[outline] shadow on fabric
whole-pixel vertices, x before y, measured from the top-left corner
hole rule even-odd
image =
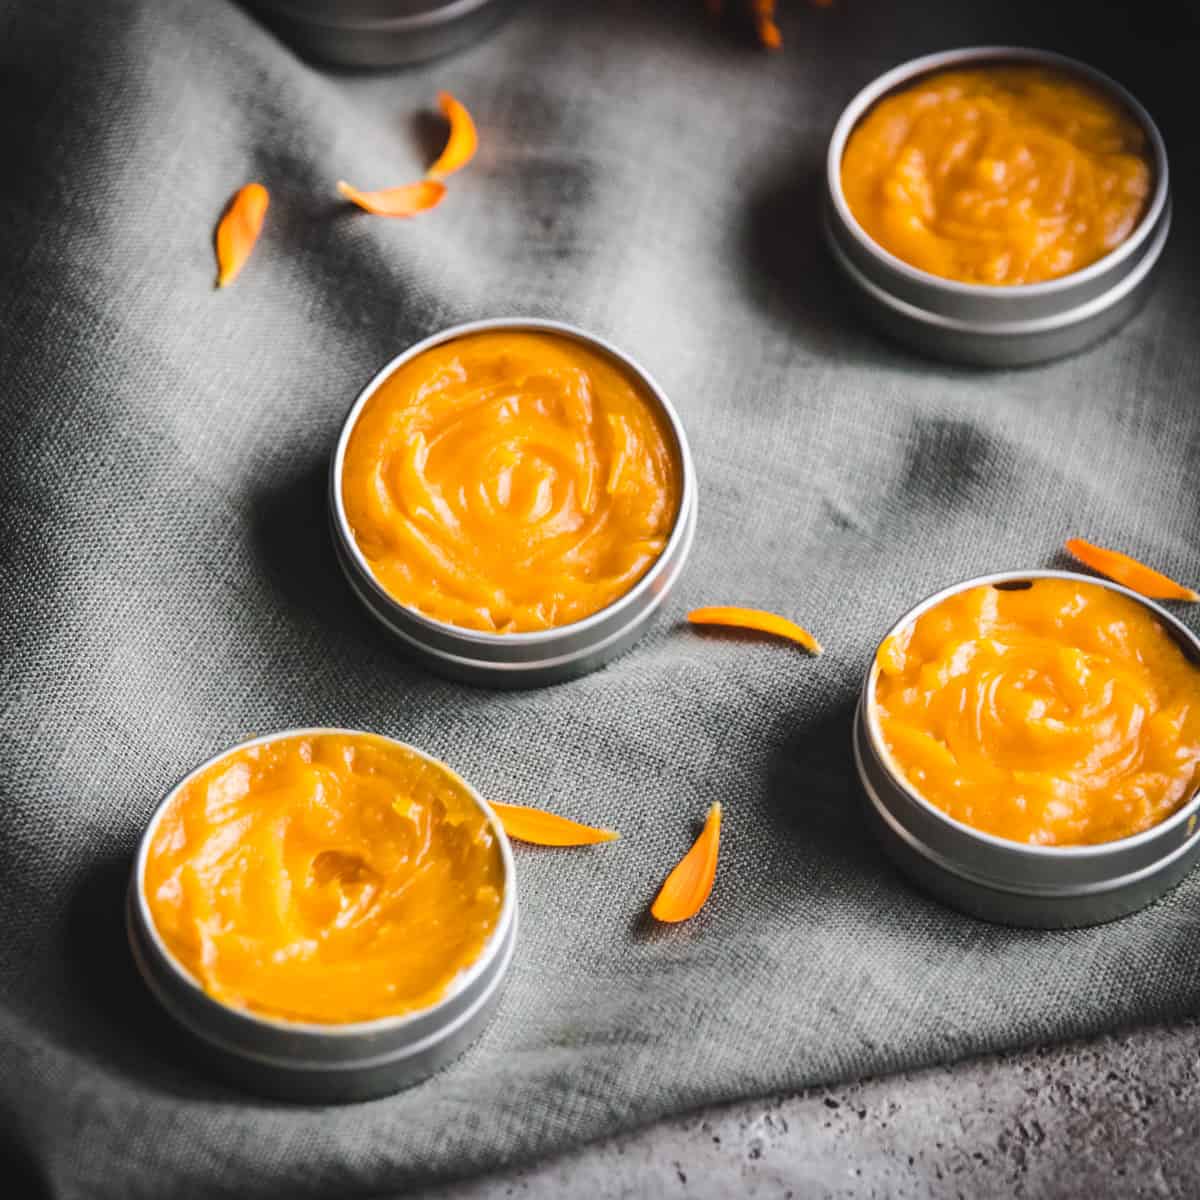
[[[799,334],[811,352],[869,362],[894,362],[901,352],[865,326],[824,242],[820,217],[824,201],[825,155],[808,152],[767,176],[748,200],[741,237],[748,269],[741,275],[753,301],[770,316],[786,320],[791,334]]]
[[[65,962],[75,1011],[68,1022],[74,1038],[90,1052],[99,1050],[108,1064],[156,1089],[184,1099],[244,1099],[211,1078],[200,1050],[165,1014],[138,973],[128,943],[124,915],[132,860],[121,854],[100,861],[84,875],[68,906],[65,933]]]
[[[785,738],[775,756],[770,770],[767,818],[776,824],[778,843],[790,847],[797,869],[805,873],[803,891],[820,902],[813,919],[820,922],[822,907],[834,900],[859,912],[859,919],[877,928],[895,924],[898,936],[905,926],[919,925],[933,946],[960,947],[965,936],[999,943],[1041,937],[1040,931],[1014,930],[990,924],[951,909],[912,882],[892,863],[868,825],[864,797],[853,758],[852,731],[857,695]]]
[[[344,577],[334,546],[328,511],[328,459],[324,456],[304,464],[277,483],[264,487],[255,498],[250,533],[255,559],[268,585],[278,597],[290,638],[309,642],[330,665],[323,675],[345,680],[345,696],[330,692],[321,707],[325,714],[378,723],[377,697],[381,690],[395,696],[397,708],[411,706],[415,696],[443,698],[452,694],[458,709],[464,713],[510,703],[513,693],[485,686],[456,683],[436,674],[407,652],[405,645],[372,617]]]
[[[269,581],[283,601],[290,615],[310,621],[322,633],[331,629],[353,638],[367,654],[378,655],[380,648],[396,650],[397,667],[406,662],[361,605],[344,576],[334,550],[328,512],[328,462],[323,456],[261,491],[255,501],[252,534],[257,557]]]
[[[769,770],[766,818],[775,825],[778,839],[794,844],[807,861],[818,863],[821,875],[832,880],[852,880],[863,893],[903,886],[875,840],[869,834],[864,820],[862,795],[852,756],[852,727],[857,697],[842,701],[805,727],[791,729],[774,756]]]

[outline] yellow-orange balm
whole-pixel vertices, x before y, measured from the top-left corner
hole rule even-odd
[[[875,698],[878,726],[894,767],[919,795],[958,821],[995,836],[1027,844],[1054,846],[1107,842],[1133,835],[1162,821],[1193,795],[1200,780],[1200,672],[1152,614],[1132,599],[1090,582],[1042,578],[1017,591],[985,585],[948,597],[885,642],[879,653]]]
[[[1016,285],[1046,281],[1081,269],[1115,249],[1130,235],[1146,210],[1153,181],[1145,133],[1137,121],[1107,95],[1070,74],[1029,66],[989,66],[936,73],[881,100],[850,134],[840,168],[843,192],[853,217],[876,243],[908,264],[949,280],[984,285]]]
[[[461,627],[503,633],[535,631],[570,624],[603,609],[631,589],[659,557],[673,530],[681,498],[681,465],[665,416],[645,384],[608,357],[563,334],[494,331],[465,335],[425,351],[396,369],[364,406],[347,442],[341,494],[352,534],[375,579],[395,600],[434,619]]]
[[[501,916],[505,868],[493,830],[465,785],[448,769],[384,739],[364,734],[323,733],[288,736],[231,752],[188,783],[165,810],[148,849],[142,885],[152,920],[168,950],[211,996],[228,1005],[282,1020],[337,1024],[415,1012],[440,1000],[457,976],[477,960]]]

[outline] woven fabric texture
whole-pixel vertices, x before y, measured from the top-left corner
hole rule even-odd
[[[1052,934],[996,928],[959,916],[908,888],[867,838],[849,751],[851,709],[876,639],[907,607],[942,585],[990,569],[1052,565],[1069,534],[1121,546],[1190,581],[1200,578],[1196,461],[1200,452],[1197,140],[1176,82],[1191,68],[1186,8],[1090,6],[1086,22],[1060,4],[783,6],[787,48],[770,57],[709,22],[700,3],[529,4],[477,48],[405,73],[364,76],[317,70],[224,0],[13,1],[0,8],[0,147],[4,169],[0,310],[0,1146],[34,1191],[58,1197],[360,1197],[394,1194],[629,1127],[687,1107],[1196,1012],[1200,993],[1200,876],[1146,912],[1106,928]],[[500,1015],[466,1057],[418,1089],[368,1104],[318,1110],[254,1100],[215,1081],[138,981],[124,939],[121,904],[134,846],[159,797],[193,764],[247,735],[311,723],[360,727],[404,738],[445,759],[488,795],[620,829],[622,842],[573,853],[518,849],[523,928]],[[357,389],[393,354],[446,324],[505,313],[560,317],[609,337],[643,361],[671,395],[689,432],[700,481],[699,532],[690,565],[656,626],[634,651],[598,674],[549,690],[512,694],[453,686],[406,662],[353,599],[328,539],[324,489],[329,451]],[[891,64],[934,48],[1002,40],[1041,44],[1084,57],[1124,80],[1159,118],[1172,156],[1177,221],[1153,297],[1128,326],[1086,355],[1024,372],[963,371],[921,361],[866,330],[845,299],[819,242],[817,197],[829,129],[852,92]],[[437,211],[410,222],[371,219],[338,201],[336,179],[379,188],[419,176],[431,150],[427,114],[439,87],[452,88],[477,114],[482,150]],[[715,799],[727,811],[720,873],[711,903],[686,927],[650,928],[647,903]],[[260,247],[233,288],[213,291],[212,228],[230,194],[250,178],[267,183],[273,199]],[[780,611],[811,627],[827,648],[816,660],[785,644],[697,634],[680,624],[688,607],[733,601]]]

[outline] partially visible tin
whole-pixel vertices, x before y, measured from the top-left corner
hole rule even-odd
[[[330,728],[289,729],[228,748],[196,768],[171,789],[155,811],[139,844],[127,897],[126,927],[135,962],[147,985],[172,1018],[201,1043],[215,1071],[250,1091],[290,1101],[325,1104],[363,1100],[391,1093],[417,1083],[457,1058],[479,1036],[494,1010],[514,951],[517,921],[516,879],[510,844],[498,819],[474,789],[459,779],[486,817],[496,837],[504,867],[504,890],[499,920],[476,961],[461,973],[441,1000],[429,1008],[398,1016],[341,1025],[295,1022],[271,1018],[223,1004],[208,995],[170,952],[154,924],[143,889],[147,855],[159,822],[180,791],[201,773],[230,754],[269,741],[303,735],[340,734],[362,736],[361,731]],[[445,764],[402,742],[369,734],[406,749],[453,775]]]
[[[1036,49],[988,46],[948,51],[917,58],[888,72],[860,91],[843,112],[831,137],[826,160],[825,234],[834,258],[859,299],[861,308],[884,332],[933,357],[976,365],[1005,367],[1027,365],[1074,353],[1114,331],[1142,302],[1169,231],[1171,215],[1168,163],[1163,139],[1146,110],[1118,83],[1087,65],[1060,55]],[[992,286],[951,281],[913,267],[883,248],[866,234],[850,211],[841,185],[841,162],[850,133],[879,100],[930,73],[991,63],[1036,65],[1072,74],[1107,94],[1136,119],[1146,133],[1155,185],[1145,214],[1130,236],[1108,255],[1083,269],[1046,282],[1014,286]]]
[[[513,9],[518,0],[243,0],[257,14],[302,56],[333,65],[373,68],[414,64],[458,50],[484,35]]]
[[[875,695],[879,671],[877,653],[864,682],[854,724],[853,741],[856,767],[866,795],[868,818],[890,858],[922,888],[952,907],[992,922],[1036,928],[1065,928],[1098,924],[1127,915],[1153,902],[1185,877],[1200,853],[1200,790],[1165,821],[1132,837],[1099,844],[1059,847],[1031,846],[983,833],[950,817],[912,789],[892,762],[879,727]],[[887,634],[892,636],[951,595],[982,585],[1015,585],[1040,579],[1082,580],[1129,597],[1155,617],[1192,662],[1200,666],[1200,640],[1170,614],[1144,597],[1106,580],[1067,571],[1039,570],[993,574],[959,583],[928,598],[904,616]]]
[[[386,365],[358,396],[344,424],[331,463],[329,499],[333,536],[340,564],[353,590],[376,619],[403,642],[413,656],[440,674],[473,684],[506,688],[536,687],[564,681],[596,669],[628,650],[647,628],[684,568],[695,534],[697,499],[695,471],[683,426],[663,391],[639,364],[604,340],[561,322],[529,318],[500,318],[451,327],[409,348]],[[681,497],[674,527],[660,556],[632,588],[607,607],[580,621],[537,632],[500,634],[459,627],[429,617],[395,600],[376,580],[352,533],[345,510],[342,492],[342,474],[348,440],[360,413],[379,387],[403,364],[433,347],[470,334],[500,330],[540,332],[575,339],[592,351],[609,357],[638,380],[658,404],[674,440],[681,471]]]

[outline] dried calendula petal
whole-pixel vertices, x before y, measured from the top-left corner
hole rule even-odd
[[[688,622],[697,625],[712,625],[758,631],[794,641],[814,654],[820,654],[823,648],[808,631],[790,620],[766,611],[735,606],[710,606],[696,609],[688,614]]]
[[[772,50],[779,49],[782,45],[782,35],[774,18],[776,4],[775,0],[752,0],[752,9],[755,26],[761,44],[766,48]]]
[[[1067,552],[1089,568],[1138,593],[1152,599],[1194,602],[1200,601],[1200,593],[1182,585],[1125,554],[1097,546],[1079,538],[1071,538],[1064,544]]]
[[[535,808],[492,802],[491,806],[500,820],[506,833],[512,838],[537,845],[562,847],[588,845],[616,840],[620,835],[615,831],[587,826],[558,815]]]
[[[442,153],[429,169],[426,176],[431,179],[442,179],[466,166],[475,155],[478,141],[475,124],[467,108],[449,92],[441,91],[438,96],[439,107],[449,122],[449,136]]]
[[[651,915],[660,922],[675,923],[689,919],[701,909],[711,893],[718,861],[722,808],[718,801],[709,809],[703,829],[692,847],[668,876],[651,907]]]
[[[269,203],[269,195],[266,188],[255,181],[242,187],[231,199],[217,227],[215,238],[218,267],[217,287],[225,287],[235,279],[247,261],[258,239]]]
[[[364,210],[375,215],[387,217],[409,217],[433,208],[441,201],[445,194],[445,185],[434,179],[425,179],[415,183],[371,192],[360,191],[344,181],[338,181],[338,190],[342,196]]]

